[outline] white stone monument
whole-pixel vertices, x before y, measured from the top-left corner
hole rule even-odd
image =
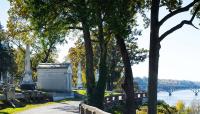
[[[27,89],[30,90],[28,89],[32,90],[35,89],[35,84],[33,83],[32,76],[31,66],[30,59],[30,46],[28,45],[26,45],[26,49],[25,60],[25,67],[24,65],[25,68],[24,75],[21,85],[21,89]]]
[[[71,64],[69,63],[40,63],[37,68],[38,78],[37,83],[37,87],[38,89],[53,92],[71,92],[72,90],[72,71]]]
[[[95,74],[95,81],[98,82],[99,78],[99,71],[100,70],[96,69]]]
[[[78,75],[77,84],[77,88],[79,89],[83,88],[82,81],[82,73],[81,68],[81,64],[79,61],[78,68],[77,77]]]

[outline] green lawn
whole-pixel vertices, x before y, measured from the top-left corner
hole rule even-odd
[[[24,107],[16,108],[8,108],[0,110],[0,114],[15,114],[19,112],[34,108],[47,105],[53,104],[56,102],[46,102],[48,103],[38,104],[29,104]]]
[[[44,106],[50,105],[56,103],[60,103],[68,101],[73,99],[66,99],[64,100],[57,101],[53,102],[49,102],[40,104],[29,104],[24,107],[16,108],[8,108],[0,110],[0,114],[16,114],[16,113],[30,109],[39,107]]]
[[[75,92],[79,94],[87,96],[85,95],[87,95],[86,90],[72,90]],[[105,94],[105,96],[115,95],[120,94],[122,93],[111,92],[113,93],[106,91]]]

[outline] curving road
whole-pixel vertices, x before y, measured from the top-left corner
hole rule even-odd
[[[80,103],[80,101],[66,101],[68,102],[57,103],[49,105],[36,108],[35,108],[28,110],[18,113],[16,114],[79,114],[79,110],[78,107]]]

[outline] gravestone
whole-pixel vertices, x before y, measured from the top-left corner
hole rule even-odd
[[[13,83],[13,77],[7,72],[3,74],[4,79],[3,82],[4,83],[2,89],[3,89],[3,93],[5,96],[6,100],[11,100],[15,99],[15,87]]]
[[[83,88],[82,81],[82,73],[81,68],[81,64],[79,61],[78,68],[77,77],[78,75],[77,84],[77,88],[79,89]]]
[[[20,86],[22,90],[34,90],[35,89],[35,85],[32,79],[31,62],[30,64],[30,46],[28,45],[26,45],[26,49],[25,60],[25,64],[24,68],[25,66],[24,76],[22,82]]]

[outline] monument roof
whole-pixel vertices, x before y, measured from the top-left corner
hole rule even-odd
[[[63,68],[67,68],[72,64],[70,63],[40,63],[37,67],[37,69],[54,69]]]

